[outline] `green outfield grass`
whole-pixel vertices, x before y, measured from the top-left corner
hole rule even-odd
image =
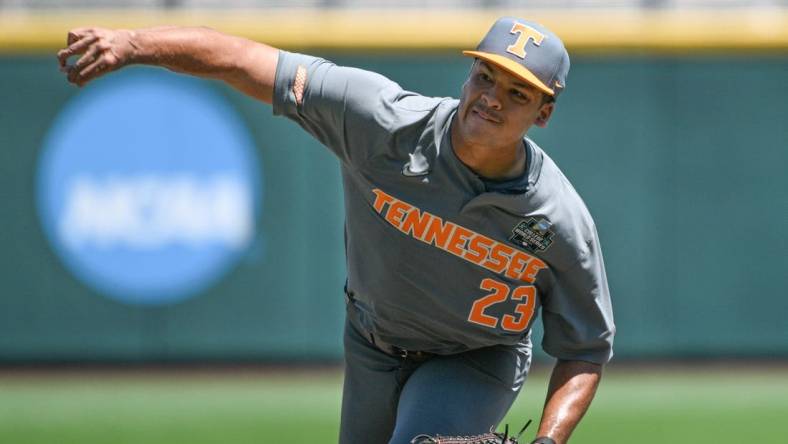
[[[336,371],[283,373],[195,374],[97,375],[0,375],[0,444],[68,444],[129,443],[150,444],[335,443],[337,434],[342,376]],[[752,370],[702,370],[684,371],[670,370],[612,370],[607,372],[594,404],[573,438],[574,443],[734,443],[751,442],[788,444],[788,372],[776,370],[760,372]],[[546,386],[545,375],[534,375],[505,421],[518,429],[529,417],[538,420]]]

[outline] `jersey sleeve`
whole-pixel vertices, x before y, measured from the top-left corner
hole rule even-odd
[[[589,249],[575,264],[565,270],[557,271],[553,286],[544,298],[542,308],[542,320],[544,328],[542,347],[551,356],[565,360],[580,360],[604,365],[612,358],[613,352],[612,348],[615,331],[611,302],[603,260],[596,233],[589,243]]]
[[[305,55],[280,51],[276,73],[273,102],[273,114],[285,116],[294,121],[332,151],[342,162],[359,167],[385,147],[383,141],[390,134],[394,119],[392,105],[402,93],[401,86],[379,74],[359,69],[339,66],[323,59]]]

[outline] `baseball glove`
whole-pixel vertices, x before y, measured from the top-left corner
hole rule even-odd
[[[521,430],[516,437],[512,437],[508,436],[508,425],[506,425],[504,433],[499,433],[491,431],[485,434],[470,436],[446,436],[438,435],[432,436],[423,434],[417,436],[411,440],[411,444],[517,444],[520,437],[531,422],[530,419]]]

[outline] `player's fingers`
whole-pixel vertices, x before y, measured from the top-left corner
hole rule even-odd
[[[80,71],[78,73],[74,81],[78,86],[83,86],[88,82],[101,75],[112,70],[111,64],[107,62],[106,57],[100,57]]]
[[[65,67],[68,58],[75,54],[79,54],[83,52],[92,44],[96,41],[98,37],[94,35],[89,35],[81,39],[70,43],[68,47],[60,50],[57,54],[58,59],[61,67]]]
[[[98,45],[93,45],[84,53],[70,69],[78,73],[80,71],[100,57],[101,53],[101,47]]]
[[[70,45],[75,42],[90,34],[93,34],[94,29],[89,27],[78,27],[80,28],[75,28],[69,31],[67,37],[67,45]]]

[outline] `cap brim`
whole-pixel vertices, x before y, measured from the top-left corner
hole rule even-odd
[[[541,81],[530,71],[518,63],[506,57],[496,54],[467,50],[462,52],[464,55],[478,58],[494,64],[521,79],[535,86],[549,95],[554,96],[555,92]]]

